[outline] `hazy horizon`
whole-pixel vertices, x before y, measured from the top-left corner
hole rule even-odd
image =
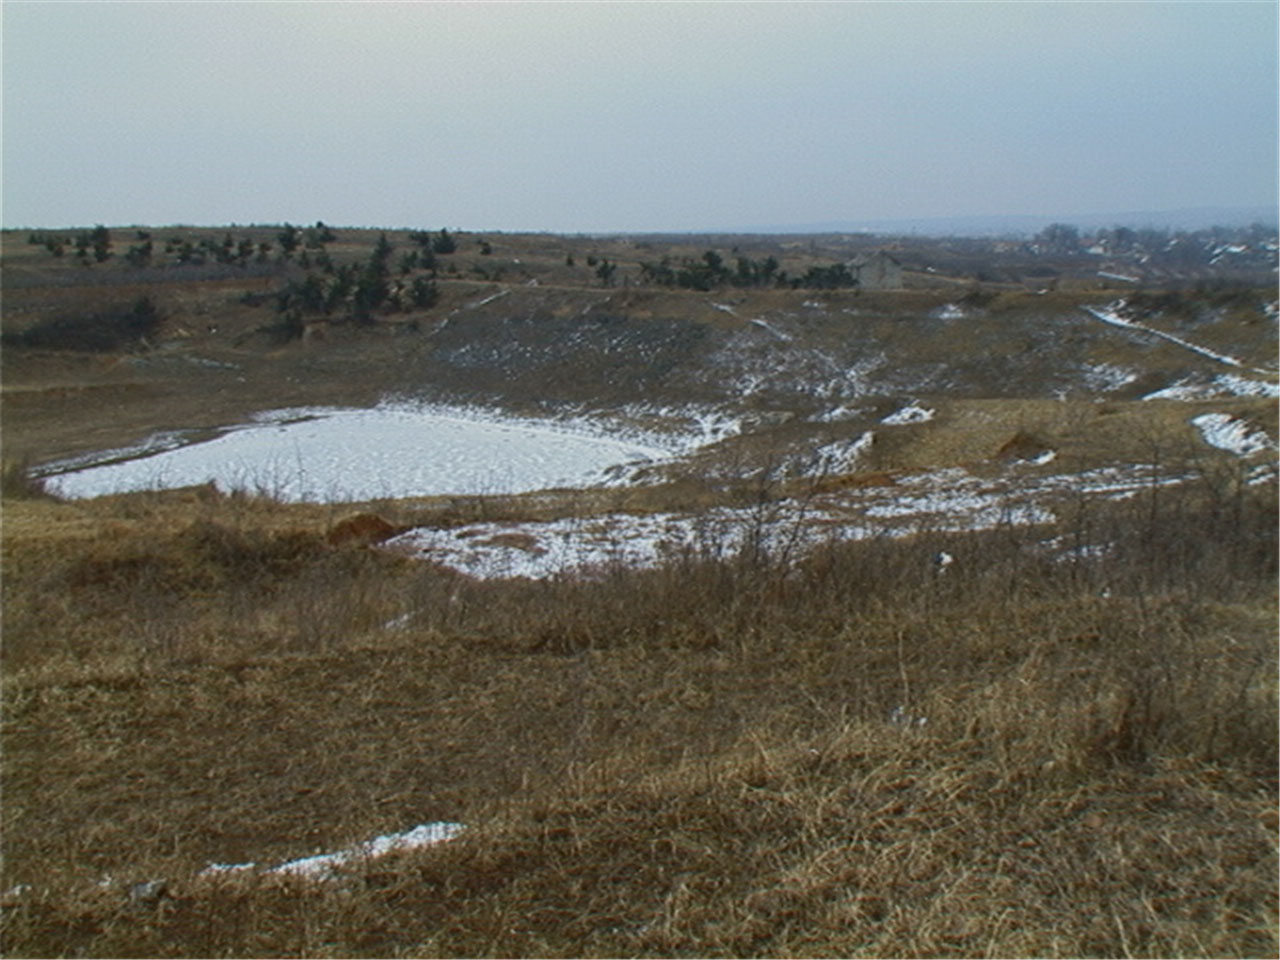
[[[1151,3],[398,3],[8,3],[3,4],[3,225],[8,228],[80,225],[304,223],[578,233],[709,232],[794,224],[966,218],[1043,217],[1216,207],[1277,208],[1277,5],[1271,2]]]

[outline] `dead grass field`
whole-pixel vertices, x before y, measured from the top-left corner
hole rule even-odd
[[[1171,345],[1128,338],[1078,311],[1097,290],[998,291],[961,324],[934,315],[965,289],[928,287],[894,294],[762,291],[731,295],[591,287],[585,254],[640,260],[706,245],[687,239],[495,237],[489,262],[509,261],[503,282],[449,276],[416,333],[392,321],[281,347],[251,335],[265,315],[241,300],[274,278],[149,284],[170,325],[162,344],[108,355],[6,349],[3,356],[4,497],[0,504],[3,588],[0,948],[6,956],[1272,956],[1277,954],[1277,512],[1274,484],[1250,484],[1248,467],[1205,447],[1187,421],[1203,408],[1247,415],[1276,435],[1273,400],[1140,401],[1141,392],[1213,367]],[[785,372],[789,349],[767,332],[732,341],[756,316],[840,360],[885,352],[887,370],[964,367],[956,389],[883,386],[839,425],[809,419],[819,401],[782,390],[740,403],[762,425],[657,486],[556,495],[427,498],[356,505],[289,504],[205,487],[62,502],[45,497],[20,466],[137,441],[159,428],[214,429],[270,406],[369,403],[450,369],[441,356],[468,343],[538,345],[531,329],[608,331],[579,352],[583,394],[633,368],[587,361],[610,343],[684,349],[680,324],[696,326],[710,356],[742,341],[767,368]],[[882,445],[860,472],[817,480],[829,488],[893,482],[893,472],[959,465],[999,471],[1003,449],[1053,448],[1063,469],[1152,461],[1196,479],[1117,502],[1079,497],[1055,524],[832,544],[796,561],[754,552],[582,579],[479,581],[375,547],[389,528],[721,505],[794,492],[700,477],[728,464],[746,473],[781,453],[873,428]],[[455,841],[356,865],[332,883],[255,874],[198,877],[210,862],[276,864],[436,820],[467,825]],[[5,331],[120,291],[63,281],[42,251],[5,236]],[[1099,401],[1084,390],[1055,395],[1071,369],[1098,363],[1139,366],[1149,379]],[[495,366],[482,387],[517,410],[576,386],[509,377]],[[1265,359],[1268,338],[1236,316],[1212,342]],[[937,410],[933,421],[895,428],[880,421],[911,399]],[[671,376],[654,384],[654,399],[693,403],[698,390]],[[795,263],[827,262],[839,248],[787,248]],[[164,891],[138,896],[136,884],[160,880]],[[600,405],[628,402],[625,382]]]
[[[1131,501],[1076,518],[1060,534],[1123,544],[1107,558],[1063,565],[1034,551],[1046,531],[1011,530],[834,547],[794,569],[731,561],[616,575],[602,582],[477,583],[353,544],[328,546],[333,512],[220,497],[134,495],[85,505],[6,501],[4,890],[29,886],[4,908],[9,955],[1097,955],[1267,955],[1274,952],[1275,732],[1275,510],[1270,498],[1236,489],[1226,501],[1188,491],[1160,502]],[[281,861],[433,819],[465,822],[470,831],[452,844],[359,869],[341,888],[294,886],[265,878],[210,883],[194,877],[208,862]],[[162,876],[170,886],[155,904],[130,902],[128,886]],[[929,558],[941,548],[958,558],[940,577]],[[385,626],[408,609],[420,612],[405,628]]]

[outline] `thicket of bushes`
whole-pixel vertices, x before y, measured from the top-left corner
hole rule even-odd
[[[144,347],[160,332],[165,318],[150,297],[141,297],[126,306],[122,304],[91,313],[64,314],[40,321],[24,330],[4,333],[2,341],[6,346],[47,349],[103,352]]]

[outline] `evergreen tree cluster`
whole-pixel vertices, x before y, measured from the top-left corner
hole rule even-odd
[[[772,256],[757,260],[738,255],[732,268],[716,250],[707,250],[698,258],[683,258],[676,264],[667,256],[657,263],[643,262],[641,266],[641,279],[657,285],[705,291],[726,287],[750,288],[763,287],[830,289],[859,287],[859,281],[843,263],[822,267],[810,267],[803,276],[789,277],[786,271],[779,269],[779,261]]]
[[[123,259],[131,267],[170,266],[199,266],[212,263],[245,267],[250,263],[269,263],[278,249],[277,261],[292,261],[296,255],[301,266],[322,266],[329,260],[325,245],[338,239],[336,234],[320,220],[314,226],[302,229],[286,222],[274,241],[255,241],[249,237],[235,238],[229,231],[220,239],[209,237],[195,238],[179,235],[168,236],[160,249],[150,231],[138,230]],[[78,263],[87,266],[103,263],[114,257],[112,232],[102,224],[73,236],[48,233],[31,233],[27,239],[30,244],[44,246],[54,257],[62,257],[72,248]]]
[[[301,279],[291,279],[275,294],[274,303],[279,320],[275,329],[285,340],[301,337],[308,319],[320,317],[371,325],[379,313],[387,314],[432,307],[438,300],[434,243],[402,255],[396,264],[399,276],[393,277],[392,260],[395,249],[383,232],[366,261],[337,265],[328,258],[312,257],[310,263],[304,264],[301,256],[298,263],[308,268]],[[427,271],[409,279],[416,268]]]
[[[77,260],[86,267],[94,263],[103,263],[113,256],[112,248],[113,244],[110,230],[102,225],[97,225],[90,231],[81,232],[73,237],[55,234],[31,233],[28,238],[28,244],[43,246],[55,257],[64,257],[68,247],[74,247]]]

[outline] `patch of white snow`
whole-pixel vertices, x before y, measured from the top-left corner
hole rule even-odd
[[[1260,397],[1275,398],[1280,397],[1280,385],[1264,381],[1250,379],[1234,374],[1219,374],[1209,382],[1195,382],[1189,378],[1184,378],[1177,383],[1144,396],[1142,400],[1180,400],[1185,401],[1207,399],[1224,396]]]
[[[1104,392],[1116,390],[1137,379],[1137,372],[1111,364],[1102,363],[1087,365],[1084,369],[1084,380],[1086,388],[1092,391]]]
[[[752,318],[749,322],[766,330],[782,342],[792,342],[794,337],[781,331],[764,320],[759,318]]]
[[[1264,431],[1252,429],[1247,422],[1224,413],[1207,413],[1192,419],[1191,423],[1198,428],[1205,442],[1215,447],[1243,456],[1274,448],[1275,444]]]
[[[232,428],[219,437],[152,455],[49,476],[45,482],[56,495],[77,499],[138,490],[184,487],[212,482],[222,489],[265,493],[286,501],[334,502],[442,494],[516,493],[557,487],[578,488],[603,483],[609,469],[625,463],[669,458],[674,452],[671,448],[588,435],[563,424],[512,419],[475,419],[463,413],[387,406],[373,409],[327,409],[281,412],[249,425]]]
[[[1140,332],[1161,338],[1216,361],[1232,366],[1239,367],[1244,366],[1240,360],[1194,344],[1174,335],[1128,319],[1121,315],[1120,311],[1124,309],[1125,301],[1121,300],[1104,307],[1083,307],[1084,310],[1096,318],[1108,324]]]
[[[882,419],[882,423],[886,425],[901,425],[926,422],[933,419],[936,413],[934,409],[926,408],[913,403]]]
[[[434,822],[420,825],[404,832],[383,835],[345,850],[288,861],[265,871],[267,875],[299,877],[310,880],[330,879],[344,868],[394,853],[416,850],[450,840],[462,833],[465,828],[463,824],[448,822]],[[256,863],[223,864],[214,862],[201,871],[200,876],[222,876],[256,870]]]

